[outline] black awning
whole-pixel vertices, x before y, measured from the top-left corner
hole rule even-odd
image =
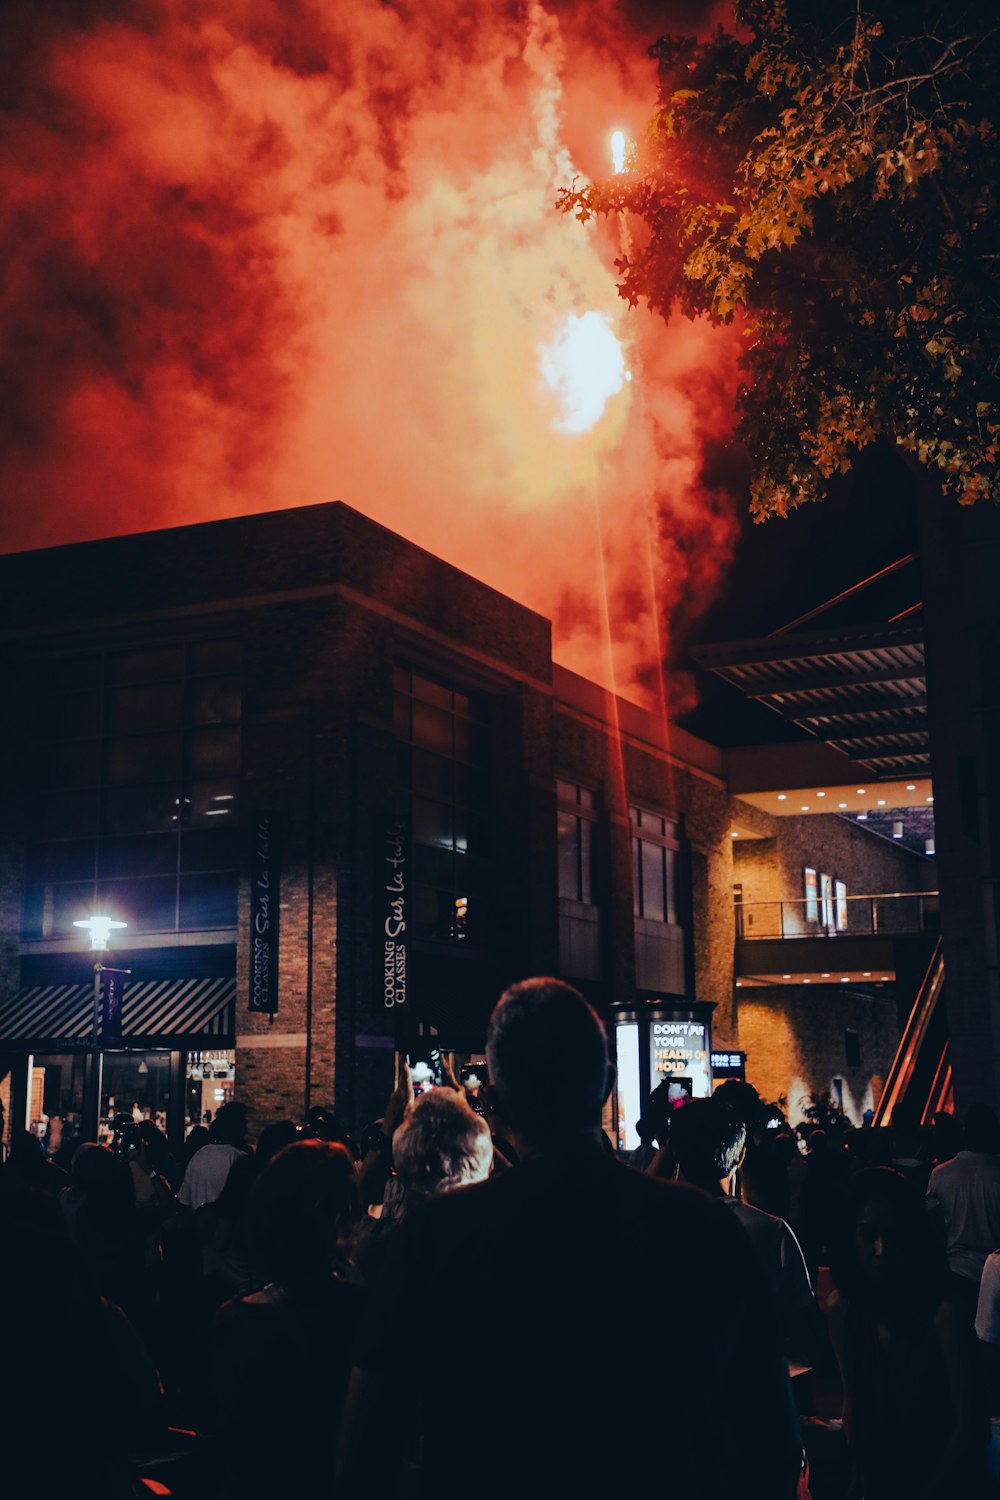
[[[122,1012],[122,1039],[127,1042],[139,1040],[158,1045],[174,1042],[230,1039],[234,1036],[236,981],[232,976],[127,983],[124,989]],[[0,1044],[88,1046],[92,1039],[94,985],[77,983],[65,985],[52,984],[23,988],[0,1004]]]

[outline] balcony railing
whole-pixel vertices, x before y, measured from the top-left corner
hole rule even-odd
[[[825,900],[735,901],[736,936],[746,941],[781,938],[789,939],[871,935],[899,935],[937,930],[939,892],[920,892],[865,894]]]

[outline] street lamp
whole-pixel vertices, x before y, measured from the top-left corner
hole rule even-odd
[[[78,928],[88,929],[91,939],[91,950],[96,951],[105,951],[108,947],[108,942],[111,930],[125,929],[128,924],[123,921],[117,920],[101,915],[93,915],[89,918],[74,921],[73,925]],[[95,971],[99,970],[100,965],[95,965]]]
[[[94,964],[93,1002],[91,1040],[91,1074],[86,1125],[93,1123],[93,1139],[97,1138],[100,1113],[100,1080],[101,1046],[99,1037],[102,1003],[102,977],[105,972],[115,976],[129,974],[131,970],[119,969],[108,969],[98,958]],[[88,918],[74,921],[73,926],[89,931],[91,942],[91,950],[99,954],[107,950],[111,931],[125,929],[128,923],[103,915],[93,915]],[[120,1016],[120,992],[117,996]]]

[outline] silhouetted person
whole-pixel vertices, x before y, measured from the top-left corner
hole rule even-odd
[[[85,1142],[74,1155],[71,1186],[59,1196],[71,1239],[79,1247],[99,1294],[122,1308],[129,1317],[142,1323],[148,1311],[149,1299],[146,1286],[144,1227],[137,1211],[133,1183],[128,1163],[105,1146]]]
[[[150,1171],[155,1171],[165,1182],[172,1193],[176,1194],[179,1188],[182,1174],[180,1166],[171,1151],[167,1136],[152,1120],[141,1120],[137,1126],[137,1137],[144,1153],[143,1165]]]
[[[986,1258],[1000,1243],[1000,1125],[994,1112],[985,1104],[970,1106],[965,1119],[964,1146],[952,1159],[934,1168],[927,1187],[928,1205],[941,1211],[945,1230],[948,1269],[953,1279],[952,1294],[959,1302],[970,1325],[975,1319],[981,1277]]]
[[[194,1213],[214,1202],[221,1194],[233,1165],[246,1150],[247,1124],[247,1111],[243,1104],[233,1101],[221,1106],[209,1130],[209,1139],[189,1160],[178,1195],[180,1203]]]
[[[195,1124],[188,1132],[185,1138],[180,1160],[181,1178],[193,1157],[209,1139],[209,1131],[207,1126],[203,1124]]]
[[[353,1158],[357,1159],[357,1150],[353,1140],[343,1123],[332,1111],[322,1107],[312,1107],[307,1113],[302,1126],[302,1137],[308,1139],[318,1139],[341,1144],[349,1151]]]
[[[806,1174],[800,1190],[800,1218],[801,1242],[812,1282],[815,1284],[820,1266],[829,1263],[832,1242],[838,1233],[843,1215],[847,1176],[847,1160],[832,1147],[825,1131],[816,1128],[809,1135],[809,1153],[806,1158]]]
[[[788,1223],[732,1196],[735,1176],[745,1151],[745,1128],[717,1097],[693,1100],[678,1110],[671,1127],[671,1152],[681,1179],[721,1200],[747,1234],[766,1277],[778,1314],[781,1344],[786,1353],[809,1362],[816,1348],[818,1328],[815,1300],[802,1252]]]
[[[258,1176],[263,1171],[271,1160],[284,1148],[300,1138],[299,1128],[290,1120],[281,1120],[265,1125],[258,1136],[255,1160]]]
[[[31,1131],[23,1130],[13,1133],[10,1152],[3,1169],[10,1180],[26,1187],[32,1187],[55,1196],[70,1184],[70,1175],[53,1162],[47,1160],[41,1141]]]
[[[674,1112],[669,1092],[669,1081],[663,1081],[651,1093],[643,1116],[636,1123],[636,1130],[640,1138],[640,1146],[634,1149],[628,1159],[628,1164],[637,1170],[644,1171],[667,1144],[669,1138],[671,1118]]]
[[[947,1297],[947,1279],[938,1244],[929,1228],[919,1191],[893,1168],[875,1167],[859,1173],[850,1183],[841,1232],[835,1242],[831,1270],[837,1291],[827,1305],[828,1324],[843,1376],[845,1429],[853,1473],[851,1495],[870,1500],[929,1500],[942,1495],[969,1497],[980,1494],[988,1427],[977,1397],[974,1369],[955,1306]]]
[[[372,1296],[373,1313],[358,1351],[341,1454],[342,1500],[391,1493],[404,1439],[416,1426],[424,1437],[419,1494],[440,1496],[444,1476],[461,1476],[482,1500],[565,1495],[580,1500],[661,1492],[710,1498],[740,1492],[784,1500],[795,1493],[801,1453],[785,1368],[776,1345],[769,1292],[746,1236],[721,1205],[684,1186],[654,1180],[613,1160],[602,1143],[601,1110],[611,1082],[605,1033],[597,1016],[574,989],[551,978],[516,984],[501,997],[488,1026],[487,1056],[494,1101],[519,1164],[479,1184],[435,1197],[409,1215],[394,1239],[395,1263]],[[480,1331],[481,1358],[471,1368],[456,1337],[464,1323]],[[628,1384],[627,1431],[621,1424],[608,1374]],[[708,1312],[722,1291],[727,1315],[709,1327]]]
[[[314,1139],[294,1142],[274,1157],[255,1184],[248,1216],[249,1240],[262,1283],[261,1289],[227,1303],[216,1315],[211,1334],[213,1369],[209,1422],[225,1494],[237,1500],[267,1500],[329,1494],[332,1468],[331,1436],[337,1430],[364,1291],[344,1279],[344,1244],[350,1240],[358,1210],[354,1162],[344,1146]]]
[[[949,1111],[939,1111],[934,1114],[931,1136],[931,1153],[933,1166],[940,1165],[954,1157],[962,1146],[962,1131],[954,1115]]]
[[[58,1211],[46,1195],[16,1189],[2,1199],[4,1230],[0,1237],[0,1324],[3,1328],[5,1356],[0,1363],[0,1420],[3,1432],[4,1494],[56,1500],[133,1500],[137,1493],[130,1453],[162,1437],[161,1396],[157,1376],[137,1336],[120,1309],[97,1296],[80,1253],[68,1240]],[[53,1369],[88,1370],[72,1383],[72,1390],[53,1386]],[[55,1420],[51,1398],[55,1388],[59,1396]]]
[[[388,1254],[387,1239],[416,1206],[437,1194],[485,1180],[490,1172],[494,1150],[486,1120],[474,1112],[461,1091],[442,1086],[427,1090],[412,1101],[392,1140],[392,1158],[395,1171],[384,1191],[381,1217],[366,1222],[357,1251],[358,1268],[368,1281],[377,1278]]]
[[[889,1164],[909,1180],[922,1193],[926,1191],[931,1166],[926,1158],[925,1145],[918,1112],[910,1103],[903,1101],[894,1107],[892,1115],[892,1153]]]

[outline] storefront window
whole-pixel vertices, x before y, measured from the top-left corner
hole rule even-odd
[[[184,1132],[186,1136],[195,1125],[210,1125],[220,1107],[233,1099],[235,1084],[235,1052],[227,1050],[202,1051],[188,1053],[186,1075]]]
[[[136,1123],[144,1119],[151,1120],[166,1134],[167,1128],[167,1110],[169,1098],[170,1051],[150,1051],[146,1052],[105,1052],[101,1060],[101,1102],[98,1136],[99,1143],[111,1144],[114,1117],[118,1114],[130,1114]]]
[[[85,1059],[82,1054],[39,1054],[30,1058],[26,1122],[18,1122],[18,1129],[25,1123],[27,1128],[40,1139],[47,1155],[52,1157],[64,1147],[71,1148],[80,1135],[84,1096]]]

